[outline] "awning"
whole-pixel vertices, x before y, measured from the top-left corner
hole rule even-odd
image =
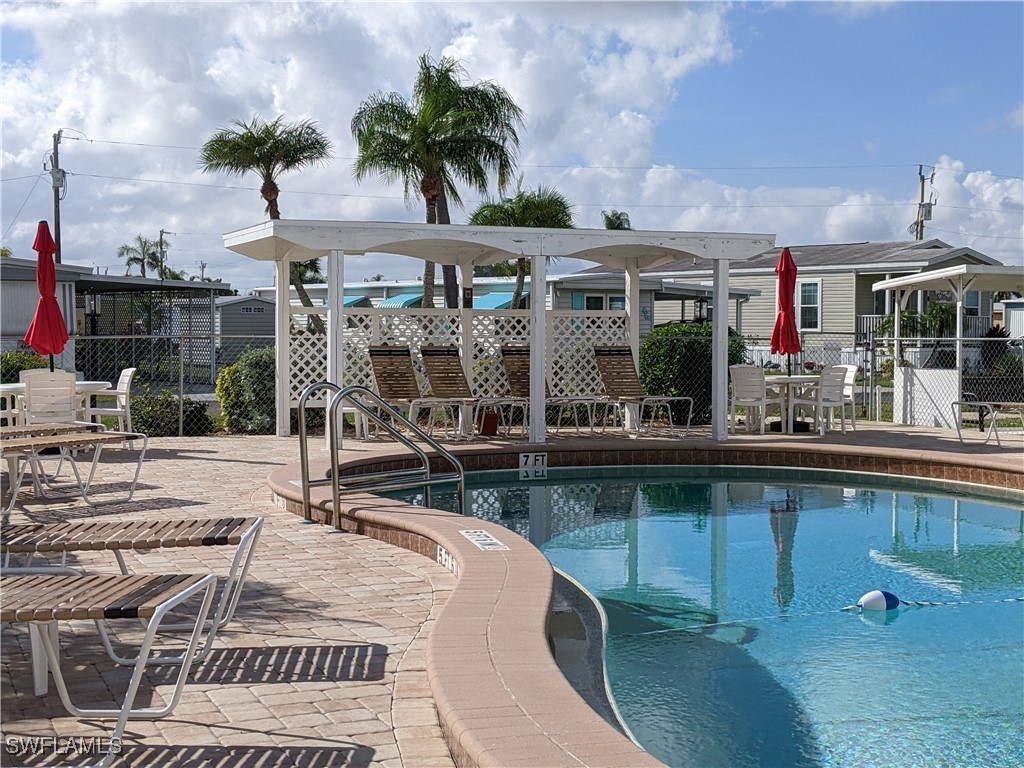
[[[404,294],[387,298],[377,304],[377,308],[386,308],[390,309],[405,308],[420,308],[423,296],[421,292],[417,294]]]
[[[343,307],[368,307],[372,306],[370,299],[366,296],[351,296],[343,298]]]
[[[510,308],[514,294],[510,292],[492,292],[473,298],[473,309],[506,309]],[[522,293],[523,299],[528,299],[530,294],[527,290]]]

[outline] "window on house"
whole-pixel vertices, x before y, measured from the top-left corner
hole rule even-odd
[[[796,288],[796,313],[799,330],[821,331],[821,283],[818,279],[814,281],[798,281]]]
[[[963,303],[964,311],[964,315],[968,317],[977,317],[980,313],[980,299],[981,295],[979,291],[969,291],[965,294]]]
[[[625,309],[625,296],[608,296],[608,306],[609,310],[624,311]]]
[[[604,309],[604,295],[587,295],[585,298],[585,310],[590,311],[600,311]]]

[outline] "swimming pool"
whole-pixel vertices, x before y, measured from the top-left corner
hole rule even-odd
[[[494,473],[468,490],[473,513],[522,533],[599,598],[608,616],[607,663],[609,680],[620,711],[643,746],[671,766],[1014,766],[1022,764],[1024,603],[1006,601],[1024,595],[1024,532],[1021,509],[957,496],[881,488],[865,482],[830,483],[822,473],[805,473],[783,483],[740,469],[715,478],[679,476],[688,468],[659,469],[625,476],[621,468],[601,468],[582,478],[561,478],[524,486],[508,473]],[[905,600],[944,604],[875,614],[840,611],[874,588],[885,588]]]

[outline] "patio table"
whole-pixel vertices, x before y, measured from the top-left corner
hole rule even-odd
[[[806,386],[817,383],[821,378],[815,374],[807,374],[805,375],[783,375],[766,377],[766,383],[769,387],[778,385],[783,395],[784,405],[781,416],[782,430],[788,434],[793,434],[793,425],[788,423],[788,408],[790,399],[801,389]]]

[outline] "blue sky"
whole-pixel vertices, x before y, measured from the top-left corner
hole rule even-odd
[[[926,195],[937,203],[925,236],[974,248],[1006,263],[1024,264],[1024,2],[786,3],[651,3],[622,1],[550,3],[312,3],[6,3],[2,20],[2,244],[28,258],[36,221],[53,216],[52,194],[41,168],[60,128],[60,163],[71,175],[61,208],[64,260],[123,275],[116,248],[140,234],[156,239],[160,228],[170,232],[169,262],[177,269],[221,277],[242,291],[273,282],[271,269],[223,250],[222,234],[262,221],[257,179],[202,174],[196,163],[199,147],[220,126],[256,115],[316,120],[335,144],[335,159],[327,166],[281,177],[283,217],[421,222],[423,202],[405,206],[400,186],[353,181],[350,119],[361,100],[378,89],[409,93],[419,54],[450,55],[463,62],[469,80],[492,79],[506,88],[528,114],[519,164],[526,186],[553,185],[575,203],[577,226],[599,227],[601,209],[627,210],[635,228],[775,234],[779,244],[908,240],[919,194],[917,165],[925,165]],[[367,256],[348,260],[346,277],[414,278],[419,264],[399,257]],[[476,192],[464,190],[468,210],[480,200]],[[557,272],[590,265],[560,262]],[[454,210],[453,221],[463,222],[469,211]]]

